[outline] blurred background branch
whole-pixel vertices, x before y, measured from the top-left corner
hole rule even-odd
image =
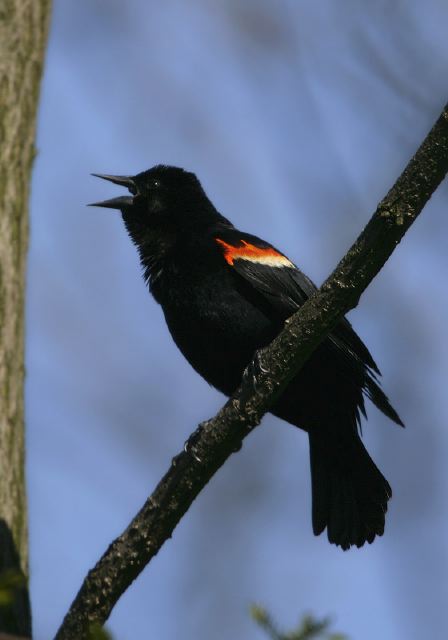
[[[329,632],[331,621],[327,618],[318,621],[314,616],[308,615],[303,616],[296,628],[286,632],[279,629],[269,612],[263,607],[256,605],[251,607],[251,616],[264,631],[271,640],[348,640],[347,636],[337,633]]]

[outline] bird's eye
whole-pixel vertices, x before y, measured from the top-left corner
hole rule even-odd
[[[161,186],[161,182],[160,181],[156,179],[157,180],[154,180],[152,184],[153,188],[157,189]]]

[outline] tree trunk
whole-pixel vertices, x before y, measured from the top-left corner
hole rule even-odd
[[[27,584],[28,580],[27,517],[24,469],[24,303],[26,258],[28,235],[28,208],[30,176],[34,154],[35,122],[50,12],[50,0],[1,0],[0,15],[0,631],[31,636],[31,618]]]

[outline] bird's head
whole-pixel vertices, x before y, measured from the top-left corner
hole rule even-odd
[[[149,235],[181,234],[191,228],[203,227],[214,223],[220,216],[206,195],[196,175],[180,168],[162,165],[158,165],[134,176],[92,174],[96,176],[127,188],[131,194],[95,203],[90,205],[120,210],[127,228],[133,240],[138,244]]]
[[[195,175],[180,168],[162,165],[158,165],[134,176],[92,174],[128,189],[131,194],[95,203],[91,205],[106,208],[120,210],[127,230],[133,242],[138,248],[145,278],[151,282],[156,274],[160,273],[161,266],[178,246],[188,244],[188,239],[197,237],[197,233],[203,233],[213,229],[218,225],[230,225],[229,221],[220,215],[206,195],[199,181]]]

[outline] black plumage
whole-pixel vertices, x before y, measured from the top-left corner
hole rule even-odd
[[[218,212],[206,195],[195,175],[178,168],[159,165],[135,176],[99,176],[128,188],[132,195],[105,201],[96,205],[121,210],[126,229],[139,252],[145,278],[154,297],[161,305],[173,339],[188,361],[206,381],[229,396],[239,385],[244,370],[258,349],[270,343],[283,327],[285,320],[293,314],[315,290],[314,284],[282,253],[257,237],[240,231]],[[312,518],[314,534],[320,534],[326,527],[329,540],[345,549],[353,545],[360,546],[383,534],[387,504],[392,492],[390,486],[370,457],[361,440],[359,432],[361,414],[365,415],[364,396],[368,397],[385,415],[398,424],[403,424],[378,384],[379,371],[367,348],[346,319],[342,319],[317,349],[272,408],[273,414],[307,431],[309,436],[312,483]]]

